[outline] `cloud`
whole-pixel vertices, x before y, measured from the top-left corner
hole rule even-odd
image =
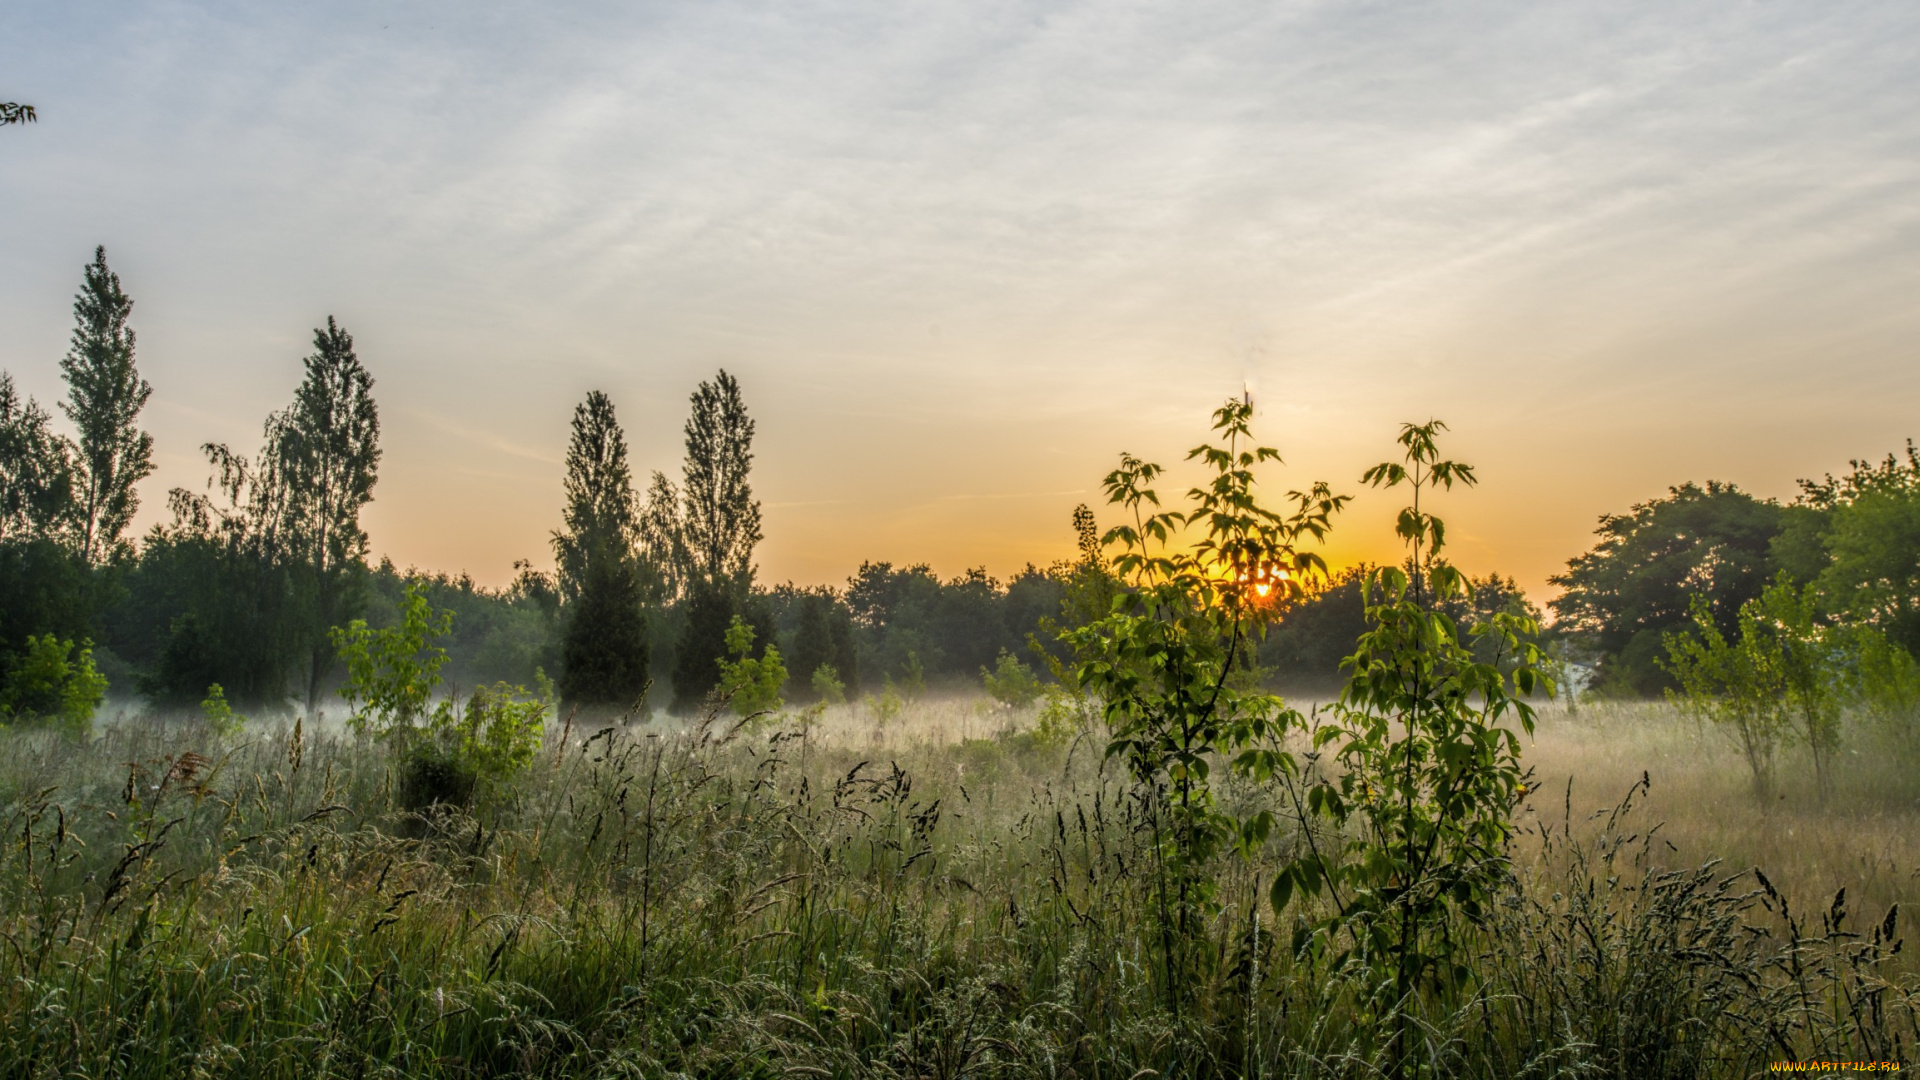
[[[254,5],[149,1],[30,6],[0,43],[0,91],[38,104],[41,124],[0,133],[0,365],[48,399],[78,261],[104,240],[134,292],[162,448],[244,437],[284,399],[305,327],[334,311],[356,329],[389,411],[389,490],[422,491],[453,469],[524,476],[515,462],[554,463],[572,404],[588,386],[615,392],[642,468],[672,471],[686,392],[719,365],[741,372],[763,423],[762,497],[856,564],[858,532],[824,527],[843,504],[912,506],[992,493],[947,462],[972,455],[1003,471],[1009,491],[1078,492],[1118,446],[1186,448],[1211,402],[1254,378],[1288,425],[1289,454],[1339,475],[1413,411],[1515,430],[1488,475],[1579,477],[1594,501],[1567,511],[1582,524],[1657,470],[1589,460],[1611,436],[1604,409],[1562,409],[1567,400],[1631,406],[1646,460],[1706,469],[1743,428],[1724,402],[1807,401],[1804,454],[1869,453],[1903,433],[1891,407],[1865,419],[1823,396],[1836,381],[1908,387],[1920,216],[1920,8],[1893,0],[1806,5],[1609,2],[1551,4],[937,2],[880,6],[825,2]],[[417,515],[385,506],[376,541],[428,566],[449,535],[472,552],[482,506]],[[1538,538],[1515,532],[1509,567],[1538,583],[1568,531],[1550,522]],[[762,563],[826,564],[771,537]],[[1005,541],[985,517],[938,524]],[[501,539],[497,577],[526,537]],[[401,418],[450,440],[395,431]]]

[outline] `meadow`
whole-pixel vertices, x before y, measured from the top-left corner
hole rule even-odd
[[[1207,864],[1218,905],[1177,969],[1163,962],[1150,798],[1105,751],[1098,717],[1072,732],[977,696],[924,697],[887,719],[858,704],[764,719],[551,724],[535,766],[468,809],[403,807],[389,750],[339,728],[255,722],[225,738],[197,718],[104,718],[89,741],[15,730],[0,753],[0,1063],[4,1076],[607,1076],[1060,1077],[1392,1075],[1407,1060],[1388,1032],[1412,1030],[1422,1076],[1746,1076],[1782,1059],[1902,1062],[1920,1041],[1920,982],[1900,939],[1920,863],[1914,783],[1863,733],[1831,799],[1787,780],[1759,807],[1732,744],[1662,704],[1547,706],[1522,760],[1536,771],[1509,848],[1511,871],[1492,911],[1449,926],[1472,957],[1473,980],[1383,1002],[1357,967],[1296,946],[1301,907],[1276,926],[1265,883],[1304,837],[1285,829],[1247,857],[1228,852]],[[1286,786],[1225,778],[1220,798],[1238,810],[1287,801]]]

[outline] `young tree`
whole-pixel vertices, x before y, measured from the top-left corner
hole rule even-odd
[[[277,456],[286,489],[284,533],[292,556],[304,569],[313,610],[306,702],[309,711],[317,702],[321,681],[333,665],[334,649],[327,632],[359,614],[359,582],[364,573],[367,536],[359,521],[360,510],[371,500],[380,457],[378,411],[370,390],[374,381],[356,356],[352,337],[330,316],[325,327],[314,330],[314,351],[305,360],[305,377],[291,404],[273,427],[276,437],[270,452]]]
[[[1103,482],[1110,502],[1133,521],[1108,530],[1103,542],[1121,547],[1111,566],[1122,588],[1107,616],[1062,634],[1077,657],[1077,685],[1102,705],[1111,736],[1106,755],[1123,761],[1132,777],[1154,838],[1153,907],[1161,938],[1163,990],[1176,1010],[1199,980],[1189,966],[1197,943],[1217,914],[1211,861],[1229,850],[1247,851],[1267,837],[1274,819],[1268,809],[1240,817],[1240,807],[1221,800],[1209,778],[1217,763],[1261,783],[1294,766],[1280,739],[1304,719],[1277,697],[1248,689],[1235,673],[1243,670],[1279,596],[1297,592],[1302,579],[1324,574],[1324,562],[1301,545],[1324,536],[1345,501],[1322,483],[1289,495],[1291,514],[1266,508],[1257,497],[1254,469],[1280,455],[1252,441],[1250,401],[1231,400],[1214,413],[1215,440],[1190,452],[1213,476],[1188,493],[1189,510],[1163,512],[1152,486],[1161,467],[1126,454]]]
[[[1775,653],[1765,647],[1759,612],[1752,602],[1740,607],[1735,634],[1723,633],[1709,603],[1702,597],[1695,599],[1690,630],[1666,634],[1664,645],[1668,653],[1664,666],[1678,684],[1678,690],[1668,692],[1669,699],[1686,711],[1728,729],[1747,760],[1756,797],[1764,801],[1771,794],[1774,753],[1788,725],[1782,706],[1785,689]]]
[[[568,455],[562,530],[554,533],[558,585],[565,613],[560,687],[563,699],[580,704],[631,707],[638,703],[648,684],[648,642],[639,569],[633,548],[636,526],[635,502],[624,435],[607,394],[593,390],[576,410]]]
[[[744,585],[752,581],[752,550],[762,538],[760,508],[748,484],[754,423],[747,415],[737,381],[722,369],[713,382],[702,382],[691,397],[692,410],[685,429],[686,442],[681,529],[692,571],[710,581],[728,580]]]
[[[93,262],[85,267],[83,284],[74,304],[76,326],[68,354],[60,364],[70,392],[64,411],[78,431],[78,451],[75,461],[75,542],[84,559],[97,564],[112,555],[139,504],[133,485],[151,473],[151,436],[137,428],[137,419],[152,390],[134,368],[135,336],[127,322],[133,303],[104,259],[104,247],[97,247]]]
[[[1277,910],[1300,888],[1315,893],[1323,883],[1337,912],[1313,930],[1315,946],[1346,940],[1350,956],[1379,971],[1386,1004],[1403,1003],[1424,979],[1459,985],[1471,978],[1449,924],[1454,914],[1481,923],[1505,874],[1513,813],[1525,791],[1518,731],[1533,732],[1534,712],[1525,699],[1543,685],[1532,620],[1513,610],[1499,611],[1471,629],[1474,637],[1494,644],[1488,656],[1459,639],[1459,627],[1444,611],[1450,603],[1471,603],[1472,585],[1443,558],[1445,527],[1425,504],[1435,489],[1475,483],[1471,466],[1441,458],[1437,443],[1443,423],[1432,421],[1401,429],[1402,461],[1375,465],[1362,478],[1373,487],[1410,487],[1411,503],[1399,514],[1396,532],[1410,549],[1406,568],[1377,569],[1365,589],[1367,629],[1346,664],[1351,676],[1327,724],[1313,732],[1312,745],[1331,749],[1339,768],[1322,773],[1306,792],[1306,807],[1337,827],[1333,849],[1314,843],[1275,877],[1272,896]],[[1395,1022],[1394,1075],[1412,1075],[1403,1067],[1418,1045],[1409,1043],[1409,1019],[1401,1012]]]

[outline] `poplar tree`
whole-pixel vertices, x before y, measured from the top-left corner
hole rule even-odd
[[[356,355],[352,337],[330,315],[325,326],[314,331],[314,351],[304,360],[305,376],[289,407],[274,424],[271,449],[286,487],[284,531],[292,557],[302,567],[312,605],[306,702],[313,709],[323,679],[332,666],[334,650],[327,630],[344,625],[358,612],[368,539],[358,517],[371,498],[380,457],[378,409],[371,393],[373,380]]]
[[[151,393],[151,386],[140,377],[134,365],[135,334],[127,324],[133,303],[106,262],[102,245],[84,271],[83,285],[74,303],[76,325],[68,355],[60,362],[70,395],[62,409],[79,432],[75,465],[75,547],[88,563],[102,563],[113,553],[139,505],[133,485],[151,473],[152,437],[136,427],[137,417]]]
[[[625,439],[608,396],[595,390],[575,409],[564,484],[563,530],[554,533],[558,583],[566,619],[562,645],[561,693],[564,699],[578,704],[634,706],[644,693],[648,682],[647,630],[639,572],[633,546],[637,526],[636,505]]]
[[[722,369],[713,382],[701,382],[691,398],[691,414],[685,427],[686,453],[682,491],[684,502],[681,528],[692,572],[713,583],[729,582],[742,587],[751,583],[753,549],[762,538],[760,508],[748,484],[754,424],[747,414],[737,381]]]

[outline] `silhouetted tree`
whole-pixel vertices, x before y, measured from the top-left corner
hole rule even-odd
[[[63,410],[79,432],[75,459],[75,543],[84,560],[98,564],[112,555],[139,505],[133,485],[151,473],[152,437],[137,428],[137,417],[152,392],[134,366],[135,334],[127,324],[133,303],[104,259],[104,247],[97,247],[93,262],[85,267],[82,287],[74,303],[76,326],[68,354],[60,364],[70,392]]]
[[[648,679],[648,639],[639,568],[632,545],[636,530],[635,503],[625,440],[608,396],[593,390],[576,410],[568,455],[562,530],[554,533],[558,587],[565,610],[560,687],[564,699],[583,705],[634,706],[644,693]]]
[[[799,597],[795,606],[795,622],[788,665],[792,675],[788,692],[797,700],[812,700],[816,695],[809,680],[821,666],[829,666],[849,693],[858,687],[858,668],[849,611],[829,589],[807,591]]]
[[[69,442],[49,429],[49,415],[30,399],[22,401],[9,374],[0,371],[0,541],[53,538],[60,534],[71,515],[73,496],[73,450]]]
[[[287,489],[285,533],[291,558],[303,567],[312,607],[306,701],[309,711],[315,706],[322,680],[333,664],[334,652],[327,631],[358,616],[362,607],[367,536],[358,519],[362,508],[371,501],[380,457],[378,411],[370,390],[374,381],[356,356],[352,337],[329,316],[326,327],[314,330],[314,351],[305,360],[305,377],[275,428],[278,439],[272,448]]]
[[[1740,606],[1759,595],[1777,569],[1770,547],[1788,520],[1788,509],[1773,501],[1757,499],[1731,484],[1709,482],[1704,488],[1690,483],[1670,489],[1670,496],[1635,505],[1628,514],[1604,515],[1596,532],[1600,539],[1592,550],[1569,561],[1567,571],[1548,580],[1566,591],[1549,603],[1565,628],[1588,637],[1601,653],[1601,684],[1626,692],[1652,694],[1673,684],[1658,662],[1664,655],[1663,635],[1690,627],[1690,606],[1695,595],[1705,598],[1723,634],[1735,636]]]
[[[753,421],[748,417],[736,380],[722,369],[713,382],[702,382],[693,394],[691,414],[685,427],[686,455],[682,493],[685,508],[679,526],[692,572],[711,581],[731,580],[743,587],[752,581],[752,551],[762,537],[759,503],[753,499],[748,479],[752,458]]]

